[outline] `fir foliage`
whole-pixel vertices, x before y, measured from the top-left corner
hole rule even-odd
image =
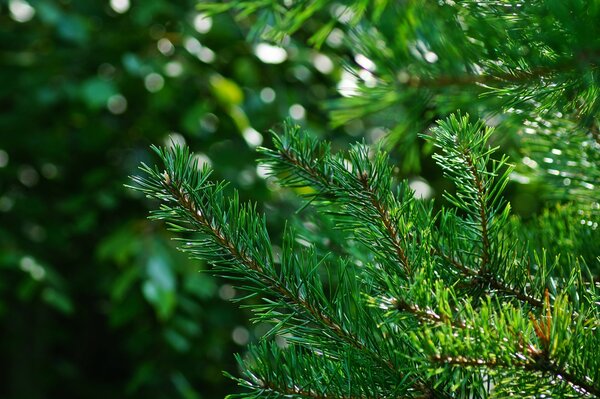
[[[333,153],[327,143],[318,141],[288,122],[281,135],[273,134],[273,149],[260,149],[261,161],[281,185],[306,192],[307,206],[315,206],[323,220],[332,220],[348,242],[357,242],[364,256],[354,257],[354,246],[321,257],[312,246],[300,246],[292,228],[284,231],[281,252],[275,252],[263,218],[252,204],[241,204],[236,194],[225,196],[226,183],[210,181],[210,169],[199,166],[187,147],[153,148],[162,160],[163,167],[142,166],[143,176],[134,177],[135,188],[161,203],[151,218],[163,220],[181,237],[181,250],[212,263],[217,273],[228,276],[247,292],[258,321],[271,323],[272,329],[240,362],[243,376],[236,380],[248,390],[239,397],[353,398],[458,397],[600,397],[600,318],[596,285],[600,262],[597,245],[583,246],[578,243],[600,243],[600,230],[586,223],[563,229],[555,220],[568,216],[576,219],[569,205],[526,224],[510,214],[510,206],[502,197],[512,166],[488,144],[492,130],[464,115],[454,115],[439,123],[427,137],[438,150],[434,158],[456,190],[446,194],[450,204],[435,211],[432,203],[416,198],[405,181],[397,181],[385,153],[359,143],[345,152]],[[550,223],[558,234],[541,229]]]

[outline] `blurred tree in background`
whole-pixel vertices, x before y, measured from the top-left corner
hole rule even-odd
[[[247,316],[227,301],[237,295],[232,287],[198,270],[203,263],[191,262],[176,252],[168,234],[145,220],[147,210],[141,208],[139,199],[122,187],[139,162],[147,159],[149,143],[186,142],[201,150],[201,160],[215,166],[222,177],[236,182],[242,194],[265,201],[278,199],[256,167],[254,148],[262,142],[265,130],[289,115],[323,133],[326,119],[317,104],[331,94],[327,88],[339,70],[327,56],[289,42],[286,49],[259,42],[248,43],[245,38],[248,28],[224,14],[210,19],[195,11],[195,1],[171,2],[166,0],[91,2],[39,0],[11,0],[0,3],[1,42],[0,115],[0,330],[0,396],[4,398],[83,397],[91,398],[120,397],[220,397],[233,390],[221,370],[235,371],[233,353],[262,331],[245,328]]]

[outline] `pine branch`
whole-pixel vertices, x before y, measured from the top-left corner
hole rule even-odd
[[[600,397],[600,387],[593,385],[592,383],[564,370],[553,363],[548,361],[542,362],[529,362],[505,364],[496,360],[474,358],[470,358],[462,356],[450,356],[436,355],[430,358],[433,364],[438,363],[453,366],[459,366],[462,368],[479,368],[496,369],[500,367],[505,367],[513,370],[515,366],[527,371],[534,372],[539,372],[542,376],[551,375],[553,380],[557,383],[566,382],[578,393],[583,394],[587,393],[596,397]],[[516,355],[526,357],[521,352]]]
[[[240,251],[234,243],[224,236],[219,226],[215,226],[204,217],[203,212],[190,199],[189,195],[181,189],[177,183],[174,183],[169,175],[165,172],[164,177],[165,186],[171,193],[176,200],[188,214],[192,216],[198,223],[211,232],[214,238],[219,244],[224,249],[228,252],[231,257],[249,269],[256,272],[264,285],[272,289],[283,297],[307,311],[312,317],[316,321],[328,328],[345,341],[351,344],[360,350],[364,350],[364,347],[355,336],[345,330],[320,309],[291,292],[284,284],[273,277],[268,275],[257,260]]]
[[[256,393],[261,397],[297,397],[343,399],[366,399],[386,397],[392,399],[414,397],[415,392],[401,387],[393,387],[397,383],[370,367],[360,353],[346,353],[338,359],[333,359],[306,348],[292,346],[283,349],[263,341],[258,345],[250,347],[250,356],[243,360],[238,356],[238,361],[245,374],[245,378],[237,379],[241,385]],[[241,397],[251,396],[242,394]]]
[[[523,168],[522,173],[539,177],[552,185],[554,189],[547,195],[553,199],[577,201],[588,209],[600,201],[597,188],[600,184],[600,143],[595,135],[595,122],[591,120],[588,127],[581,127],[581,121],[573,121],[563,117],[544,115],[544,119],[539,116],[532,116],[521,130],[522,134],[521,146],[523,154],[527,156],[527,168]]]
[[[560,74],[577,74],[583,62],[591,59],[596,60],[600,54],[594,54],[582,53],[570,59],[563,60],[559,63],[547,66],[539,66],[526,70],[520,70],[518,69],[506,71],[485,70],[485,74],[441,75],[430,77],[408,76],[403,76],[399,84],[403,85],[416,89],[442,89],[454,86],[482,86],[492,88],[497,86],[530,84],[534,81],[546,80],[550,80]],[[593,69],[599,66],[593,62],[586,66]]]
[[[488,232],[488,222],[489,212],[486,199],[488,193],[487,192],[483,185],[482,177],[476,167],[474,161],[473,156],[470,149],[467,146],[463,151],[463,155],[466,162],[477,191],[477,203],[479,210],[480,223],[481,229],[482,249],[480,270],[480,274],[485,275],[487,271],[487,267],[490,260],[490,240]]]
[[[404,268],[407,275],[409,277],[412,273],[410,262],[402,245],[406,245],[400,237],[396,227],[393,223],[390,216],[390,212],[378,198],[374,187],[370,185],[368,173],[361,173],[358,180],[360,181],[364,190],[369,193],[371,202],[371,204],[376,211],[384,225],[387,235],[397,255],[397,257],[400,263]]]
[[[455,259],[448,255],[442,252],[434,252],[440,255],[445,261],[461,272],[463,276],[472,278],[471,279],[472,284],[478,285],[485,284],[497,291],[516,298],[522,302],[530,305],[531,307],[541,309],[543,306],[543,301],[540,299],[527,294],[487,274],[483,275],[478,271],[470,268],[460,263]]]
[[[198,170],[188,149],[158,150],[166,171],[142,167],[148,177],[135,179],[140,190],[163,203],[153,218],[164,220],[179,233],[198,235],[184,240],[183,250],[214,263],[217,270],[239,280],[251,294],[271,298],[253,306],[260,320],[276,324],[271,333],[285,334],[291,346],[285,350],[274,349],[257,351],[255,362],[244,362],[245,378],[239,382],[254,392],[248,396],[364,399],[384,397],[452,397],[459,391],[460,395],[487,396],[498,375],[540,375],[524,388],[527,392],[550,392],[568,395],[596,395],[600,389],[599,336],[595,333],[599,325],[598,292],[585,274],[585,258],[561,268],[536,255],[537,248],[518,244],[525,225],[509,217],[509,206],[501,197],[511,169],[505,157],[496,162],[488,145],[491,130],[469,122],[468,117],[452,117],[433,131],[434,144],[443,151],[435,157],[447,176],[456,184],[456,193],[447,197],[456,210],[444,208],[435,216],[428,205],[415,200],[404,182],[396,185],[386,156],[359,144],[346,153],[331,154],[328,146],[299,133],[298,128],[287,125],[284,136],[274,136],[275,150],[262,149],[263,160],[286,187],[313,187],[309,200],[334,218],[339,228],[357,238],[370,253],[367,263],[329,262],[327,272],[336,277],[327,295],[318,272],[322,263],[311,250],[297,251],[292,234],[286,233],[280,261],[275,262],[264,220],[252,206],[241,206],[235,193],[230,201],[223,195],[225,184],[208,182],[209,169]],[[535,298],[548,285],[543,301]],[[529,268],[529,260],[535,259],[536,266]]]
[[[539,307],[540,301],[514,289],[496,277],[508,255],[500,252],[502,245],[498,242],[500,233],[507,223],[509,206],[501,197],[502,192],[507,183],[512,168],[507,166],[506,157],[494,162],[490,157],[494,150],[487,147],[487,142],[492,133],[492,129],[484,129],[481,124],[470,124],[468,115],[461,117],[452,116],[446,121],[441,122],[432,131],[431,139],[436,147],[440,148],[442,153],[435,154],[434,158],[442,168],[446,176],[456,184],[456,195],[446,193],[445,197],[458,208],[466,213],[468,219],[453,217],[459,228],[467,233],[462,235],[466,243],[478,252],[478,265],[476,269],[466,266],[451,255],[442,250],[437,252],[440,256],[476,284],[484,284],[503,292],[509,293],[535,307]],[[497,252],[492,257],[492,250]]]
[[[520,309],[505,306],[496,311],[493,303],[490,299],[477,311],[467,303],[461,310],[463,317],[458,324],[453,318],[445,317],[427,327],[422,337],[415,338],[426,352],[433,365],[440,364],[465,368],[486,368],[492,370],[503,368],[511,370],[520,369],[524,371],[537,372],[544,376],[549,376],[557,383],[566,383],[579,393],[588,393],[600,398],[600,387],[590,379],[569,371],[569,363],[573,364],[572,356],[577,356],[577,352],[562,353],[557,351],[556,344],[561,337],[568,342],[561,343],[567,347],[570,337],[577,337],[588,322],[572,321],[571,316],[572,311],[564,295],[556,300],[554,308],[551,306],[548,292],[546,291],[544,306],[544,316],[538,318],[530,314],[529,318],[525,317]],[[435,346],[436,337],[445,337]],[[497,342],[493,349],[487,345],[492,342]],[[478,358],[465,353],[470,353],[479,353]],[[489,348],[483,351],[476,348]]]
[[[377,194],[382,188],[370,183],[369,172],[348,174],[342,162],[347,158],[331,155],[328,147],[311,140],[301,133],[299,127],[287,124],[282,137],[274,135],[275,150],[261,149],[264,158],[262,162],[270,167],[273,173],[280,177],[283,185],[293,187],[312,187],[316,192],[310,195],[310,202],[322,205],[336,204],[344,197],[355,204],[346,215],[360,217],[366,208],[371,207],[378,220],[366,218],[365,223],[383,224],[382,234],[386,236],[395,253],[395,257],[400,264],[409,266],[404,268],[407,274],[411,273],[410,262],[406,255],[410,248],[410,243],[420,247],[425,244],[409,230],[402,239],[390,215],[397,212],[401,205],[393,201],[382,201]],[[483,253],[480,270],[473,270],[461,264],[443,251],[442,247],[432,247],[431,254],[440,256],[459,270],[476,285],[487,285],[500,292],[507,294],[538,308],[542,307],[542,301],[526,294],[495,278],[491,274],[485,272],[485,267],[489,261],[490,244],[488,235],[488,190],[483,186],[485,177],[476,167],[470,147],[465,147],[462,154],[477,191],[478,213],[482,227]],[[391,176],[391,168],[375,168],[378,175]],[[338,176],[343,173],[351,179],[358,181],[359,185],[350,185]],[[368,201],[362,201],[363,197],[356,195],[356,188],[368,194]],[[336,206],[336,213],[344,212]],[[505,183],[499,182],[501,186]]]
[[[177,166],[184,165],[187,170],[197,170],[187,150],[175,146],[173,152],[154,148],[164,161],[167,170],[162,173],[144,166],[142,170],[149,175],[148,179],[134,178],[140,188],[150,196],[167,203],[175,203],[175,209],[164,208],[154,217],[171,220],[171,223],[186,222],[192,225],[192,229],[187,229],[180,225],[171,224],[180,231],[200,232],[206,235],[218,249],[218,253],[213,255],[214,263],[235,264],[241,272],[250,271],[252,279],[261,286],[284,298],[290,303],[305,311],[315,322],[322,325],[336,334],[339,338],[361,350],[365,349],[362,343],[353,335],[337,323],[321,308],[292,292],[286,284],[274,270],[269,241],[264,224],[252,210],[238,210],[237,199],[232,202],[229,216],[227,210],[222,210],[226,215],[219,214],[220,209],[214,206],[219,202],[218,194],[222,188],[210,191],[211,185],[207,183],[209,172],[206,170],[182,176],[182,168]],[[225,220],[233,221],[236,219],[247,219],[249,225],[254,227],[256,240],[253,244],[263,241],[264,250],[262,259],[257,256],[257,251],[250,248],[245,249],[244,241],[252,238],[239,231],[237,237],[242,241],[238,242],[233,240],[234,235],[227,235],[228,225],[221,223]],[[197,248],[191,246],[192,241],[188,240],[184,250],[192,251]]]
[[[284,133],[281,137],[274,134],[273,139],[275,150],[259,149],[263,157],[260,161],[269,167],[273,176],[279,177],[282,185],[290,187],[312,187],[317,192],[309,195],[309,202],[326,207],[336,204],[333,210],[329,208],[332,214],[339,217],[338,221],[343,229],[353,230],[355,236],[372,250],[375,256],[389,253],[389,258],[383,260],[386,265],[392,260],[401,266],[404,275],[408,277],[412,274],[411,261],[408,256],[409,247],[408,240],[412,239],[412,233],[408,231],[400,232],[399,225],[403,216],[402,211],[412,199],[412,194],[405,188],[401,197],[391,195],[392,185],[391,169],[387,164],[387,159],[380,152],[372,162],[369,158],[368,150],[364,145],[354,147],[345,158],[343,154],[332,155],[328,146],[320,144],[315,140],[300,132],[300,128],[287,123],[284,127]],[[366,223],[361,227],[351,220],[357,218]],[[378,234],[376,241],[368,229],[375,229]],[[380,244],[381,240],[389,244],[388,248]]]
[[[331,399],[332,397],[325,394],[320,394],[316,392],[308,390],[304,390],[298,387],[278,387],[273,384],[267,383],[259,387],[261,391],[270,391],[276,394],[281,397],[299,397],[303,398],[324,399]],[[366,397],[362,396],[358,397],[346,396],[336,396],[333,398],[340,399],[365,399]]]
[[[309,299],[290,287],[293,282],[287,275],[276,271],[270,249],[270,241],[262,218],[258,217],[251,207],[240,208],[237,197],[230,201],[229,208],[223,207],[221,193],[225,185],[208,183],[209,170],[199,171],[187,149],[176,147],[171,151],[154,148],[164,162],[166,169],[163,173],[143,165],[142,170],[148,174],[147,178],[133,177],[138,189],[153,198],[159,199],[164,205],[154,213],[154,218],[167,220],[176,231],[201,234],[205,236],[196,243],[189,238],[181,249],[213,262],[219,270],[230,274],[235,273],[247,278],[255,286],[248,289],[281,298],[282,301],[254,307],[262,313],[262,318],[267,320],[280,317],[280,313],[274,311],[279,305],[292,311],[285,324],[298,322],[303,332],[323,338],[332,338],[366,356],[387,374],[396,376],[418,391],[429,392],[430,388],[418,378],[404,376],[390,359],[383,358],[379,352],[350,331],[325,310],[332,306]],[[297,287],[306,286],[309,293],[316,298],[322,298],[315,283],[306,280],[309,276],[300,274]],[[321,328],[306,330],[305,320],[295,312],[302,314]],[[293,251],[284,249],[282,264],[286,263]],[[315,338],[310,341],[310,345],[319,346],[324,345]],[[306,268],[301,263],[293,268]],[[235,270],[228,270],[227,266],[233,266]],[[299,338],[306,341],[307,335]]]

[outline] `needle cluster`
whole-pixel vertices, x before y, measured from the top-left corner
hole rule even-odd
[[[188,148],[154,148],[162,162],[162,167],[141,166],[143,175],[134,177],[135,188],[160,201],[160,207],[152,213],[152,218],[165,221],[180,237],[182,251],[213,264],[217,273],[228,276],[254,300],[249,301],[258,321],[270,323],[272,328],[240,363],[243,373],[237,380],[247,390],[241,397],[348,398],[505,397],[600,397],[600,312],[597,285],[599,260],[593,249],[573,245],[571,238],[600,242],[600,231],[584,224],[555,238],[537,227],[573,214],[569,209],[548,213],[527,224],[513,216],[502,194],[513,166],[488,143],[492,130],[466,116],[453,115],[436,126],[426,137],[438,149],[434,158],[455,190],[447,195],[450,205],[436,212],[430,202],[416,198],[406,182],[396,181],[386,153],[359,143],[345,152],[332,153],[330,146],[287,122],[283,134],[273,136],[273,149],[260,148],[261,162],[283,187],[302,188],[308,205],[316,208],[321,218],[334,222],[344,240],[359,245],[362,256],[354,257],[356,247],[339,242],[340,252],[321,257],[314,248],[298,245],[293,228],[284,231],[282,251],[275,253],[263,218],[252,204],[241,205],[237,195],[225,196],[225,183],[210,181],[210,169],[198,166]]]

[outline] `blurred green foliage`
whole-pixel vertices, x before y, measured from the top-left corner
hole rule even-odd
[[[237,295],[233,288],[208,274],[197,272],[205,267],[179,254],[163,229],[144,220],[147,214],[138,195],[122,188],[141,160],[150,163],[149,144],[187,141],[197,152],[202,161],[211,163],[223,178],[234,181],[243,196],[269,202],[279,198],[256,169],[254,147],[261,143],[266,130],[291,114],[322,134],[325,118],[317,104],[330,95],[327,88],[339,69],[333,66],[323,74],[310,61],[319,54],[289,42],[287,49],[263,47],[281,58],[261,60],[258,44],[245,41],[247,27],[224,15],[207,18],[195,11],[195,1],[150,0],[130,3],[126,0],[96,2],[36,0],[10,0],[0,2],[0,66],[0,271],[0,369],[0,398],[40,398],[53,397],[214,398],[232,392],[231,382],[223,377],[222,369],[236,374],[233,353],[261,332],[261,326],[248,330],[247,316],[228,301]]]

